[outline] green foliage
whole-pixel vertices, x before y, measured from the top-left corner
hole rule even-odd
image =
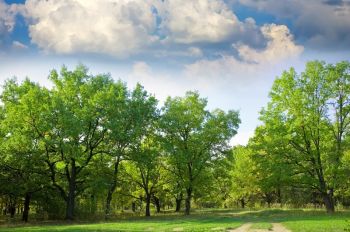
[[[183,98],[168,98],[161,112],[157,107],[158,101],[138,84],[133,90],[128,90],[125,83],[113,80],[108,74],[90,75],[87,67],[80,65],[73,72],[64,67],[58,73],[55,69],[50,72],[49,79],[53,85],[49,90],[27,79],[21,83],[12,78],[5,83],[1,97],[0,126],[1,151],[0,160],[0,180],[7,185],[1,188],[0,195],[5,196],[0,203],[6,208],[6,213],[24,205],[28,214],[31,205],[35,204],[37,216],[62,218],[61,209],[65,206],[67,219],[74,219],[76,211],[83,215],[91,215],[104,211],[106,219],[117,211],[118,206],[121,211],[130,207],[142,209],[146,204],[146,212],[150,213],[150,204],[153,203],[159,212],[161,206],[172,205],[171,197],[182,195],[185,189],[195,193],[204,202],[220,204],[227,197],[227,193],[215,198],[214,192],[224,188],[213,177],[228,180],[229,176],[222,172],[225,162],[227,152],[229,148],[228,142],[236,132],[239,121],[237,112],[233,111],[225,112],[218,110],[210,112],[205,109],[207,101],[199,97],[198,93],[190,92]],[[205,193],[193,188],[203,182],[211,183],[207,188]],[[168,170],[175,167],[187,177],[181,178]],[[181,141],[182,137],[176,136],[185,130],[186,142]]]
[[[233,149],[233,166],[231,172],[230,172],[232,184],[231,198],[234,200],[241,201],[243,208],[244,206],[244,201],[248,201],[250,197],[254,196],[254,195],[259,193],[259,186],[258,184],[259,178],[257,178],[258,173],[256,164],[252,156],[252,152],[249,148],[238,146]]]
[[[284,72],[280,77],[276,79],[270,93],[270,101],[267,107],[261,111],[261,120],[264,125],[257,128],[254,137],[250,140],[249,145],[255,155],[253,159],[256,163],[258,171],[261,175],[258,185],[267,198],[271,193],[275,195],[282,190],[287,191],[287,186],[294,186],[300,189],[307,189],[319,195],[323,200],[329,212],[334,211],[334,196],[343,191],[342,187],[347,174],[346,165],[346,153],[349,148],[348,141],[350,113],[350,93],[349,89],[350,77],[350,62],[343,62],[333,65],[327,65],[322,62],[314,61],[307,63],[304,73],[297,74],[293,68]]]
[[[210,168],[215,168],[215,164],[220,160],[225,158],[225,152],[228,148],[228,142],[237,132],[240,121],[236,111],[230,111],[226,113],[221,110],[215,110],[212,112],[205,110],[207,103],[206,99],[200,98],[199,94],[195,92],[187,92],[185,97],[168,98],[162,110],[163,113],[160,125],[163,137],[163,141],[168,157],[167,168],[180,187],[184,188],[187,194],[186,203],[186,214],[190,214],[190,205],[193,192],[198,187],[204,183],[198,181],[203,179],[205,184],[205,178],[201,178],[202,175],[210,173]]]
[[[55,70],[50,72],[49,79],[52,83],[52,88],[46,88],[27,79],[20,83],[13,79],[5,81],[1,95],[0,118],[0,209],[14,217],[17,209],[23,208],[23,220],[27,220],[29,209],[32,214],[41,219],[64,218],[68,219],[92,217],[110,219],[120,212],[136,215],[145,210],[147,216],[153,211],[152,204],[156,208],[158,216],[163,211],[174,208],[179,211],[185,199],[185,214],[190,214],[191,204],[198,208],[204,207],[261,206],[289,205],[300,206],[311,204],[315,207],[326,205],[327,211],[332,212],[335,208],[350,206],[349,176],[350,170],[350,62],[340,62],[335,65],[314,61],[307,63],[305,71],[299,74],[292,68],[276,78],[270,93],[270,101],[260,114],[262,125],[257,127],[247,146],[230,147],[230,141],[237,131],[240,120],[238,111],[207,110],[207,100],[195,92],[188,92],[182,97],[168,97],[163,106],[159,108],[157,99],[138,84],[134,89],[128,89],[126,83],[116,81],[108,74],[91,75],[86,67],[81,65],[71,72],[64,66],[59,73]]]

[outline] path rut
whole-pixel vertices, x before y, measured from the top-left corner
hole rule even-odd
[[[235,229],[228,230],[228,232],[291,232],[291,231],[284,227],[282,224],[278,223],[271,223],[272,225],[272,229],[268,230],[264,229],[250,229],[253,223],[246,223],[241,226]]]

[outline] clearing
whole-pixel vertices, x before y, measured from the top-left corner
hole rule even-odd
[[[48,231],[65,232],[76,232],[89,231],[100,232],[105,231],[110,232],[135,231],[156,231],[163,232],[178,231],[195,232],[210,231],[233,232],[333,232],[343,232],[350,227],[349,218],[350,220],[350,211],[340,211],[330,215],[321,210],[292,210],[276,209],[254,210],[195,210],[191,216],[187,217],[180,214],[168,213],[155,215],[150,218],[136,217],[128,217],[124,219],[115,219],[109,222],[101,221],[92,222],[90,221],[77,221],[73,223],[68,223],[64,221],[60,221],[32,222],[28,224],[20,223],[16,221],[10,221],[0,220],[0,232],[19,232],[26,231],[44,232]]]

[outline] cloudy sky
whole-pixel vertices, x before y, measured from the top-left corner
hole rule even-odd
[[[154,93],[161,102],[168,96],[182,95],[188,90],[198,90],[202,96],[208,98],[209,108],[239,109],[242,122],[238,135],[233,139],[233,144],[245,144],[258,124],[258,113],[268,100],[268,93],[274,79],[284,70],[294,67],[300,72],[307,61],[317,59],[332,63],[350,59],[350,0],[344,0],[153,0],[0,0],[0,81],[15,76],[20,80],[27,76],[36,81],[48,86],[47,75],[51,69],[58,69],[64,64],[72,69],[79,63],[87,65],[92,73],[110,73],[114,78],[126,81],[131,88],[139,81],[149,92]]]

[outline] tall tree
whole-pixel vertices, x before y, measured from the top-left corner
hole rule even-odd
[[[131,152],[142,143],[143,136],[146,136],[155,119],[157,118],[157,100],[145,91],[139,83],[131,93],[127,92],[126,88],[119,83],[115,86],[114,90],[110,92],[109,100],[106,106],[109,110],[107,112],[108,119],[106,124],[107,134],[105,144],[105,153],[111,157],[113,165],[111,177],[109,183],[105,209],[105,216],[107,219],[111,211],[111,200],[117,186],[117,182],[119,170],[119,166],[122,161],[126,159],[130,159]]]
[[[343,179],[347,177],[342,169],[341,161],[346,150],[350,148],[345,138],[349,135],[350,129],[350,62],[340,62],[334,65],[330,64],[326,66],[327,70],[327,79],[329,91],[329,98],[327,102],[328,107],[328,114],[326,115],[333,139],[333,147],[331,150],[333,154],[330,154],[330,162],[333,163],[331,171],[332,180],[331,181],[330,191],[332,195],[335,189],[339,188],[343,181]]]
[[[45,165],[42,161],[43,148],[40,144],[40,138],[33,129],[32,124],[36,119],[34,115],[41,109],[41,101],[47,98],[48,94],[48,90],[26,79],[23,83],[19,84],[13,79],[6,81],[1,97],[2,103],[5,104],[1,115],[5,118],[1,122],[1,130],[4,135],[2,136],[1,151],[1,160],[0,165],[2,170],[6,171],[9,176],[8,186],[11,191],[9,194],[24,199],[24,208],[22,218],[23,221],[27,222],[28,218],[31,199],[34,193],[39,191],[49,184],[45,169]]]
[[[205,109],[207,104],[206,99],[200,98],[199,94],[195,92],[187,92],[185,97],[168,98],[164,104],[161,125],[161,129],[164,136],[164,141],[165,147],[169,155],[169,167],[179,180],[186,190],[185,211],[186,216],[190,214],[191,202],[194,190],[198,185],[199,178],[213,162],[223,156],[225,151],[228,147],[228,142],[236,133],[240,120],[236,111],[230,111],[226,113],[221,110],[215,110],[210,112]]]
[[[51,72],[50,77],[54,84],[53,90],[42,89],[36,86],[32,87],[30,91],[20,90],[20,94],[14,95],[8,94],[12,91],[11,87],[3,96],[7,98],[7,102],[16,102],[10,106],[15,120],[19,120],[24,123],[20,127],[26,128],[32,139],[32,146],[37,145],[43,152],[40,158],[46,163],[52,184],[60,193],[62,198],[67,202],[66,213],[66,219],[73,219],[74,215],[75,198],[83,191],[82,187],[85,181],[85,175],[84,170],[89,164],[94,155],[99,153],[98,148],[102,141],[106,131],[102,125],[104,120],[103,111],[99,104],[104,95],[104,91],[110,87],[111,81],[110,76],[102,75],[94,77],[87,74],[87,69],[80,65],[76,70],[72,72],[62,68],[60,77],[55,70]],[[23,85],[29,85],[27,80]]]
[[[320,193],[328,212],[334,212],[334,190],[339,162],[343,154],[341,146],[348,124],[349,117],[347,108],[349,103],[348,80],[349,82],[349,65],[347,62],[334,65],[326,65],[322,62],[315,61],[307,63],[305,71],[299,75],[292,68],[289,72],[284,72],[280,78],[276,79],[270,94],[271,100],[266,110],[262,111],[262,119],[269,131],[269,135],[276,140],[281,139],[286,140],[291,151],[283,153],[293,167],[296,176],[304,176],[300,180],[300,184],[307,185]],[[278,128],[278,133],[274,135],[276,128]]]
[[[161,170],[160,161],[161,163],[159,145],[155,144],[157,143],[153,136],[149,136],[146,138],[144,138],[142,143],[135,149],[130,157],[130,161],[128,167],[127,165],[126,174],[129,178],[129,182],[134,182],[137,187],[143,191],[143,193],[146,205],[145,210],[145,216],[150,216],[150,206],[152,198],[156,193],[161,184]]]

